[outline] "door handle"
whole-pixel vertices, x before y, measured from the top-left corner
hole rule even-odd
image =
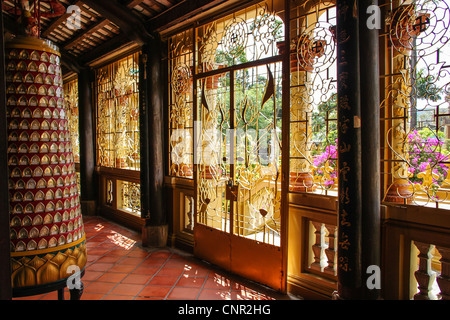
[[[233,182],[233,180],[229,179],[226,185],[226,199],[232,201],[237,201],[238,185],[234,185]]]

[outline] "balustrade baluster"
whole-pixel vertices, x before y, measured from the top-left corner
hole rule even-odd
[[[440,295],[442,300],[450,300],[450,249],[445,247],[437,246],[437,249],[441,255],[442,256],[440,260],[441,264],[441,274],[437,277],[437,281],[440,289]]]
[[[336,245],[337,235],[337,227],[334,225],[325,224],[325,228],[327,229],[329,234],[328,237],[328,248],[325,249],[325,253],[327,257],[328,261],[327,260],[328,265],[324,268],[324,272],[334,275],[338,274],[337,273],[337,263],[336,265],[337,257]]]
[[[321,257],[323,248],[322,243],[323,223],[314,221],[311,221],[311,222],[315,229],[315,242],[312,246],[312,250],[314,255],[314,260],[312,264],[311,263],[311,268],[317,270],[321,271]]]
[[[414,295],[414,300],[432,300],[431,292],[431,288],[436,278],[436,274],[431,271],[432,250],[434,246],[430,244],[418,242],[413,242],[419,251],[419,256],[418,254],[419,262],[419,266],[418,270],[414,274],[416,279],[418,283],[419,292]]]

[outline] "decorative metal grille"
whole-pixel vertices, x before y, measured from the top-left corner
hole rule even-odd
[[[291,6],[290,69],[291,74],[290,89],[291,102],[290,107],[290,176],[289,191],[294,192],[311,192],[329,195],[337,195],[337,109],[336,45],[335,32],[336,18],[335,5],[330,1],[307,1],[299,6],[293,0]]]
[[[194,162],[197,167],[197,221],[201,224],[240,236],[275,245],[280,245],[281,201],[281,83],[282,76],[281,57],[277,44],[284,42],[284,26],[279,14],[275,10],[271,1],[265,1],[195,29],[196,40],[195,65],[197,115]]]
[[[68,121],[68,127],[70,134],[72,145],[74,161],[76,163],[80,162],[79,129],[79,120],[78,97],[78,79],[73,80],[69,81],[63,85],[65,95],[66,113],[66,117]]]
[[[126,181],[116,181],[121,189],[122,194],[121,195],[122,202],[119,206],[119,208],[133,214],[136,214],[140,216],[141,203],[140,196],[140,184],[130,182]]]
[[[97,126],[97,164],[100,166],[136,170],[140,169],[139,124],[139,53],[135,53],[124,58],[118,61],[96,70]]]
[[[170,93],[169,98],[169,141],[170,175],[189,178],[193,178],[193,88],[192,84],[193,62],[193,40],[192,31],[191,29],[169,38],[169,64],[170,84],[169,89]]]
[[[450,47],[449,38],[450,10],[449,1],[420,0],[412,2],[408,1],[390,1],[382,8],[386,15],[386,29],[382,37],[386,44],[384,68],[381,72],[381,86],[384,90],[381,101],[382,128],[384,128],[384,147],[382,151],[382,176],[385,193],[384,200],[390,202],[433,206],[441,208],[450,208],[449,185],[448,174],[449,168],[450,126]]]

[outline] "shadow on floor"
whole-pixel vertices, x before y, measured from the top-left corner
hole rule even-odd
[[[81,300],[296,300],[300,298],[289,295],[284,295],[268,288],[228,273],[194,257],[190,254],[173,248],[146,248],[141,246],[140,233],[133,231],[100,217],[83,216],[88,250],[88,261],[82,281],[85,287]],[[46,294],[13,299],[15,300],[57,300],[57,292],[51,292]],[[65,294],[65,299],[70,299],[66,287]]]

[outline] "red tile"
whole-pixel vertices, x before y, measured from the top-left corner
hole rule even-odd
[[[184,272],[184,268],[172,268],[164,267],[160,269],[157,274],[160,276],[164,275],[165,276],[179,276]]]
[[[97,246],[97,248],[103,248],[108,249],[117,248],[117,245],[108,241],[106,241],[102,243]]]
[[[229,291],[225,290],[209,289],[203,289],[198,297],[198,300],[229,300],[231,299],[231,295]]]
[[[91,293],[101,293],[105,294],[107,293],[117,285],[116,283],[93,281],[95,282],[92,282],[84,288],[84,292]]]
[[[106,248],[89,248],[91,249],[87,249],[87,255],[89,256],[90,254],[95,255],[103,255],[109,252],[112,249]]]
[[[158,298],[165,298],[172,288],[173,287],[167,286],[147,286],[137,295],[141,297]]]
[[[86,280],[90,281],[95,280],[105,273],[102,271],[98,271],[86,270],[86,271],[83,277],[82,276],[82,281]]]
[[[144,258],[148,256],[149,256],[150,253],[142,249],[138,248],[134,248],[129,254],[128,256],[131,257],[137,257]]]
[[[152,279],[152,275],[138,274],[128,274],[122,281],[122,283],[137,284],[147,284],[150,279],[151,277]]]
[[[101,244],[103,242],[98,242],[91,240],[86,242],[86,246],[89,250],[89,248],[94,248]]]
[[[171,286],[176,285],[174,284],[178,281],[178,277],[174,276],[154,276],[149,283],[149,285]]]
[[[94,263],[90,265],[86,268],[86,269],[90,271],[106,271],[115,265],[112,263]]]
[[[167,298],[169,299],[186,300],[195,300],[197,297],[200,291],[200,289],[196,288],[178,287],[174,287],[172,291],[170,293]]]
[[[160,250],[161,251],[156,251],[151,253],[150,256],[152,258],[166,259],[172,255],[172,253],[168,251],[164,251]]]
[[[238,290],[232,290],[231,293],[231,299],[234,300],[260,300],[261,296],[258,292],[251,290],[242,290],[236,291]]]
[[[119,262],[118,260],[117,264],[123,265],[121,264],[132,265],[136,266],[140,264],[144,261],[144,258],[135,257],[131,257],[127,256],[125,257],[123,257]]]
[[[169,259],[164,265],[165,267],[178,268],[184,268],[188,266],[187,261],[178,259]]]
[[[90,263],[88,262],[93,262],[97,260],[103,256],[101,255],[97,255],[89,254],[87,257],[87,262]]]
[[[124,284],[120,283],[115,287],[113,289],[109,294],[126,295],[136,296],[144,287],[144,285],[132,284]]]
[[[127,273],[133,272],[133,271],[136,267],[137,266],[129,265],[124,265],[116,264],[108,270],[108,272],[112,272]]]
[[[153,266],[149,266],[141,265],[137,267],[130,273],[137,274],[139,274],[152,275],[156,273],[157,273],[160,268],[161,267]],[[126,266],[125,264],[124,266]]]
[[[216,289],[228,289],[231,287],[231,283],[229,279],[223,277],[219,277],[215,276],[217,277],[209,277],[207,278],[204,286],[205,288]]]
[[[166,261],[165,259],[156,258],[152,258],[151,256],[147,258],[141,263],[148,265],[162,266]]]
[[[101,277],[97,279],[97,281],[106,282],[112,282],[117,283],[124,279],[127,275],[127,273],[105,272]]]
[[[90,240],[96,242],[102,242],[110,239],[111,235],[109,232],[102,232],[98,234],[89,239]]]
[[[81,295],[81,300],[101,300],[105,295],[106,294],[95,293],[83,292],[82,297]]]
[[[96,262],[105,263],[115,263],[121,259],[123,257],[118,256],[114,256],[104,255],[105,256],[101,256]]]
[[[207,277],[210,272],[208,269],[200,267],[191,267],[189,266],[184,268],[185,270],[183,274],[183,276],[194,277]]]
[[[133,300],[134,298],[134,296],[132,295],[122,295],[108,294],[107,296],[106,294],[102,300]]]
[[[202,287],[205,282],[205,279],[207,278],[199,277],[186,277],[182,276],[177,283],[176,286],[185,287],[199,288]]]
[[[111,255],[120,256],[124,256],[130,253],[130,250],[128,250],[120,248],[121,249],[114,249],[112,250],[107,254]]]
[[[170,257],[170,259],[181,259],[185,260],[186,258],[176,253],[173,253]]]

